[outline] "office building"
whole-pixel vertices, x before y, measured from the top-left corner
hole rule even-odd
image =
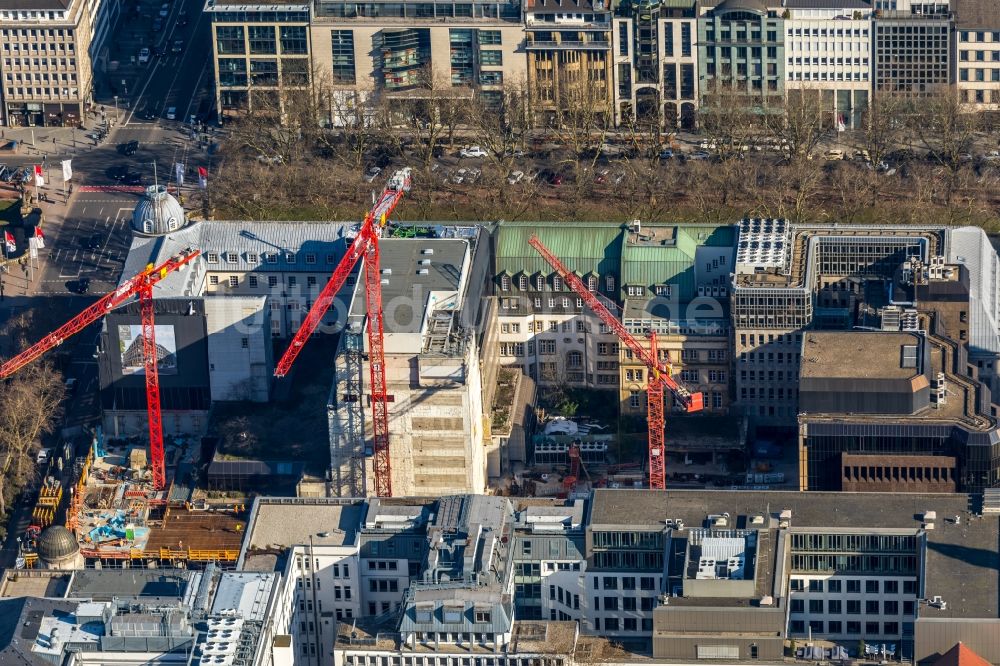
[[[947,1],[925,2],[918,0],[893,0],[875,4],[879,12],[875,22],[874,61],[874,90],[916,95],[931,93],[951,83],[950,68],[952,29],[952,15]]]
[[[960,100],[968,111],[1000,111],[1000,19],[995,4],[986,0],[955,0],[952,5],[955,15],[954,53],[952,58],[953,66],[957,71],[952,77]]]
[[[87,113],[93,106],[94,76],[108,67],[108,56],[105,41],[120,12],[121,4],[112,0],[52,0],[28,3],[15,0],[5,0],[0,6],[0,42],[2,49],[0,66],[0,126],[47,126],[82,127]]]
[[[661,124],[668,129],[681,128],[690,130],[696,126],[697,90],[697,17],[694,0],[667,3],[649,2],[627,2],[616,5],[614,19],[614,58],[616,117],[618,123],[638,122],[642,126]]]
[[[566,122],[585,127],[614,123],[612,91],[613,74],[612,69],[613,54],[611,49],[612,9],[604,0],[567,0],[568,4],[558,0],[529,0],[524,8],[525,48],[527,52],[527,81],[532,113],[537,124],[543,127],[557,127]]]
[[[772,7],[762,0],[725,0],[717,3],[701,5],[698,23],[698,47],[699,89],[701,97],[718,93],[734,93],[757,99],[754,104],[768,106],[767,97],[782,98],[785,91],[786,36],[783,15],[777,3]]]
[[[209,0],[205,8],[212,21],[214,63],[219,108],[224,116],[250,109],[285,108],[296,91],[310,89],[320,95],[321,120],[338,124],[350,121],[365,106],[383,100],[396,104],[432,96],[469,100],[474,89],[495,100],[506,85],[524,91],[527,80],[523,51],[525,38],[519,3],[478,2],[471,4],[438,3],[425,5],[378,2],[367,6],[323,0],[298,4],[278,3],[255,5],[251,12],[237,2]]]
[[[828,1],[798,0],[785,0],[786,89],[790,105],[795,106],[794,96],[815,96],[819,98],[825,126],[851,128],[860,126],[862,114],[867,107],[872,84],[872,46],[873,16],[870,3],[863,0]],[[813,107],[802,101],[803,109]]]

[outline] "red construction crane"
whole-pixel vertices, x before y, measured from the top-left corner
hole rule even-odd
[[[616,335],[648,369],[647,396],[648,446],[649,464],[649,483],[651,489],[665,489],[664,396],[664,387],[671,392],[677,404],[687,412],[701,411],[703,407],[703,394],[693,393],[673,380],[670,366],[660,361],[657,356],[655,333],[649,332],[650,348],[645,348],[601,302],[574,273],[568,270],[562,263],[535,235],[528,241],[559,274],[563,280]]]
[[[408,167],[395,172],[362,223],[359,233],[319,294],[275,369],[275,377],[285,377],[305,344],[316,329],[349,275],[363,257],[368,328],[369,358],[373,436],[373,464],[376,495],[380,497],[392,496],[389,444],[387,394],[384,361],[382,296],[378,241],[390,215],[411,186],[411,173]]]
[[[114,291],[107,294],[34,345],[0,366],[0,378],[6,378],[121,305],[133,296],[138,295],[140,304],[146,396],[150,439],[150,454],[154,487],[162,491],[166,486],[166,481],[158,375],[152,290],[155,285],[169,274],[183,267],[200,254],[199,250],[188,248],[177,254],[155,267],[151,264],[142,272],[123,283]]]

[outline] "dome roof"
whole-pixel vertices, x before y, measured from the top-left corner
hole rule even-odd
[[[58,561],[74,555],[79,551],[79,546],[72,532],[62,525],[52,525],[43,531],[39,537],[37,547],[38,554],[41,559],[48,562]]]
[[[177,200],[167,192],[166,186],[161,185],[147,186],[145,195],[136,206],[132,215],[132,226],[134,231],[141,233],[153,235],[163,235],[177,230],[184,226],[186,222],[184,210]]]
[[[717,14],[724,12],[742,10],[766,14],[768,9],[767,4],[764,0],[724,0],[715,6],[713,12]]]

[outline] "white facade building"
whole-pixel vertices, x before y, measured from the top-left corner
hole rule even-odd
[[[828,115],[830,126],[859,127],[862,112],[867,108],[872,82],[872,64],[873,15],[869,4],[858,0],[847,0],[818,3],[807,0],[787,0],[785,4],[787,15],[785,20],[786,90],[788,95],[821,95],[823,111]]]

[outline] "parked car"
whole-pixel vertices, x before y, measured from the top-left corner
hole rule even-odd
[[[482,158],[487,156],[489,153],[479,146],[471,146],[461,149],[460,156],[464,158]]]
[[[674,154],[673,149],[667,148],[660,151],[658,156],[660,160],[668,160],[674,158]]]
[[[142,177],[140,173],[134,172],[126,175],[124,182],[128,185],[142,185]]]
[[[89,292],[90,282],[90,278],[81,278],[71,285],[76,293],[85,294]]]
[[[153,32],[160,32],[163,27],[163,19],[158,17],[153,20]]]
[[[162,4],[160,9],[158,13],[159,17],[165,18],[169,15],[170,11],[170,4]]]
[[[70,396],[74,395],[78,386],[78,378],[69,378],[64,381],[65,392],[66,396]]]
[[[687,159],[692,160],[705,160],[709,159],[710,155],[708,152],[702,150],[693,152],[688,155]]]
[[[87,238],[84,245],[87,250],[96,250],[100,249],[103,241],[103,236],[99,233],[94,233]]]
[[[477,182],[482,173],[480,169],[476,168],[470,168],[466,180],[466,182],[470,184]]]
[[[838,149],[831,149],[826,151],[825,158],[830,161],[843,160],[845,156],[844,150]]]
[[[184,41],[180,39],[176,39],[173,43],[171,50],[174,53],[182,53],[184,45]]]
[[[145,47],[139,51],[138,60],[139,64],[145,64],[149,62],[151,54],[150,49]]]
[[[610,174],[610,170],[605,168],[606,169],[601,169],[596,172],[594,178],[594,182],[598,184],[605,184],[607,181]]]
[[[508,184],[513,185],[518,184],[524,177],[524,173],[521,171],[512,171],[508,176],[507,180]]]
[[[284,163],[283,157],[280,154],[268,155],[262,153],[257,156],[257,161],[264,164],[278,165]]]
[[[563,176],[561,174],[550,169],[545,169],[539,173],[539,178],[544,182],[552,187],[556,187],[562,184],[563,180]]]
[[[177,108],[174,106],[172,106],[167,108],[166,115],[167,120],[176,120],[177,114]]]
[[[36,458],[36,464],[41,465],[47,464],[51,456],[51,449],[46,448],[38,451]]]
[[[378,178],[382,171],[381,167],[375,166],[368,168],[364,174],[364,178],[365,182],[370,183],[374,182],[374,180]]]

